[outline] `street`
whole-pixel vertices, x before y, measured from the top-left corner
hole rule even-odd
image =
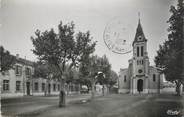
[[[170,94],[154,95],[141,95],[119,94],[113,94],[111,95],[97,97],[93,100],[89,100],[83,101],[81,100],[88,99],[89,99],[90,95],[86,95],[68,96],[67,99],[67,106],[64,108],[59,108],[57,104],[58,102],[58,97],[54,96],[48,97],[27,97],[15,99],[2,100],[2,114],[5,116],[23,116],[46,117],[182,117],[183,115],[183,107],[184,101],[183,97],[178,97]],[[171,115],[175,112],[179,112],[178,113],[177,115]]]
[[[9,116],[26,115],[32,114],[38,111],[43,111],[43,110],[57,106],[58,106],[58,96],[49,96],[45,97],[43,96],[26,96],[24,97],[14,98],[6,99],[2,100],[1,103],[1,110],[2,115]],[[74,101],[78,100],[87,99],[91,96],[89,95],[75,95],[73,96],[68,96],[66,101],[68,105]]]

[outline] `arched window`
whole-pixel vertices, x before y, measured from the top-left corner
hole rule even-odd
[[[142,49],[144,49],[142,45],[141,47],[141,56],[143,56],[143,54],[144,50]]]
[[[156,80],[156,76],[157,75],[153,74],[153,79],[154,83]]]
[[[126,74],[124,77],[124,82],[126,82]]]

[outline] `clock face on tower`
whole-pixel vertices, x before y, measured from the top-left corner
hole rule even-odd
[[[143,72],[142,69],[139,69],[138,72],[141,73]]]

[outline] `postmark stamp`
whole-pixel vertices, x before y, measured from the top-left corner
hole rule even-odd
[[[126,25],[128,24],[124,22],[119,18],[115,18],[109,22],[106,26],[104,31],[103,38],[106,45],[111,51],[119,54],[124,54],[128,53],[132,51],[130,35],[130,29],[129,25]]]

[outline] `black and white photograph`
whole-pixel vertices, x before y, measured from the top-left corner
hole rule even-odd
[[[0,116],[5,117],[184,117],[184,0],[0,0],[0,101]]]

